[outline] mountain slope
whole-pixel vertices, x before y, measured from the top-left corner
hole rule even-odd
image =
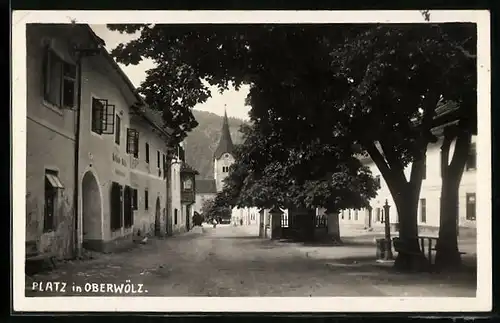
[[[190,132],[185,140],[186,154],[186,162],[201,173],[197,178],[202,179],[209,179],[213,178],[213,156],[220,138],[220,134],[222,126],[223,117],[213,113],[204,111],[193,110],[194,115],[199,124],[194,130]],[[242,134],[239,132],[240,126],[244,121],[240,119],[230,117],[228,118],[231,136],[234,144],[240,144],[242,140]]]

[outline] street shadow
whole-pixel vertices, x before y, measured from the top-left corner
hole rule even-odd
[[[228,237],[221,236],[223,237],[218,237],[219,239],[224,240],[249,240],[253,241],[256,240],[261,239],[260,237],[256,236],[226,236]]]
[[[341,244],[335,243],[331,241],[304,241],[293,239],[281,239],[276,241],[283,244],[298,244],[303,246],[312,247],[362,247],[373,246],[375,251],[375,245],[373,240],[365,239],[343,239]]]

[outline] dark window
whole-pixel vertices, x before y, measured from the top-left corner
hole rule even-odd
[[[468,220],[475,221],[476,219],[476,194],[474,193],[466,193],[466,219]]]
[[[43,231],[46,232],[54,230],[55,226],[55,213],[57,208],[57,204],[58,190],[64,188],[58,177],[58,172],[50,170],[45,170],[45,188],[44,193],[45,197],[44,210],[44,222]]]
[[[145,159],[146,163],[149,163],[149,143],[145,143]]]
[[[157,168],[161,168],[161,155],[160,151],[157,151]]]
[[[377,222],[381,222],[381,210],[380,208],[376,208],[376,220]]]
[[[354,220],[357,221],[358,221],[359,217],[358,219],[358,210],[355,210],[354,213]]]
[[[121,129],[121,119],[117,114],[116,116],[115,133],[115,143],[118,145],[120,145]]]
[[[113,134],[115,129],[114,122],[115,124],[115,106],[110,104],[105,100],[93,98],[92,101],[92,121],[91,130],[98,134]]]
[[[348,220],[351,220],[351,211],[349,208],[348,213]]]
[[[138,208],[138,191],[137,189],[133,189],[132,204],[132,206],[133,210],[137,210]]]
[[[127,131],[127,147],[126,149],[127,153],[132,154],[136,158],[138,157],[139,143],[139,133],[138,131],[134,129],[128,128]]]
[[[111,230],[116,230],[122,228],[122,193],[123,187],[118,183],[112,181],[111,192],[111,197],[110,201],[111,209],[110,215],[111,221]]]
[[[177,225],[178,221],[178,209],[175,209],[174,212],[174,224]]]
[[[145,210],[148,210],[149,208],[149,196],[147,188],[145,191]]]
[[[53,51],[47,48],[45,55],[43,71],[44,77],[44,99],[48,102],[58,107],[64,107],[73,108],[75,104],[76,67],[72,64],[65,62]]]
[[[379,187],[381,184],[380,175],[378,175],[375,177],[375,181]]]
[[[163,178],[166,179],[167,175],[166,173],[167,169],[167,159],[165,154],[162,154],[163,158]]]
[[[424,198],[422,199],[420,199],[420,220],[422,223],[426,223],[426,199]]]
[[[466,169],[467,171],[476,169],[476,147],[475,143],[471,143],[471,146],[468,155],[466,165]]]
[[[343,221],[344,217],[344,210],[342,210],[341,213],[341,218]]]
[[[130,228],[133,224],[133,195],[131,187],[127,186],[125,186],[123,199],[124,203],[123,202],[124,212],[124,227],[126,228]]]
[[[426,179],[427,167],[425,158],[424,160],[422,172],[422,178],[423,180]]]

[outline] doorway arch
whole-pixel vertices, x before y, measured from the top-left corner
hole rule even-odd
[[[99,186],[96,178],[91,171],[87,171],[83,176],[82,185],[82,220],[83,224],[82,229],[83,243],[83,247],[89,249],[96,249],[93,246],[101,240],[102,215],[102,201]]]
[[[160,236],[161,234],[161,210],[160,199],[158,196],[156,200],[155,213],[155,224],[154,228],[155,228],[154,232],[155,236]]]

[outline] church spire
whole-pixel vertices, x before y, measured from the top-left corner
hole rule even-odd
[[[233,152],[233,143],[231,137],[226,109],[226,105],[225,105],[223,121],[221,132],[221,136],[216,150],[214,154],[214,159],[219,159],[224,153],[228,153],[232,154]]]

